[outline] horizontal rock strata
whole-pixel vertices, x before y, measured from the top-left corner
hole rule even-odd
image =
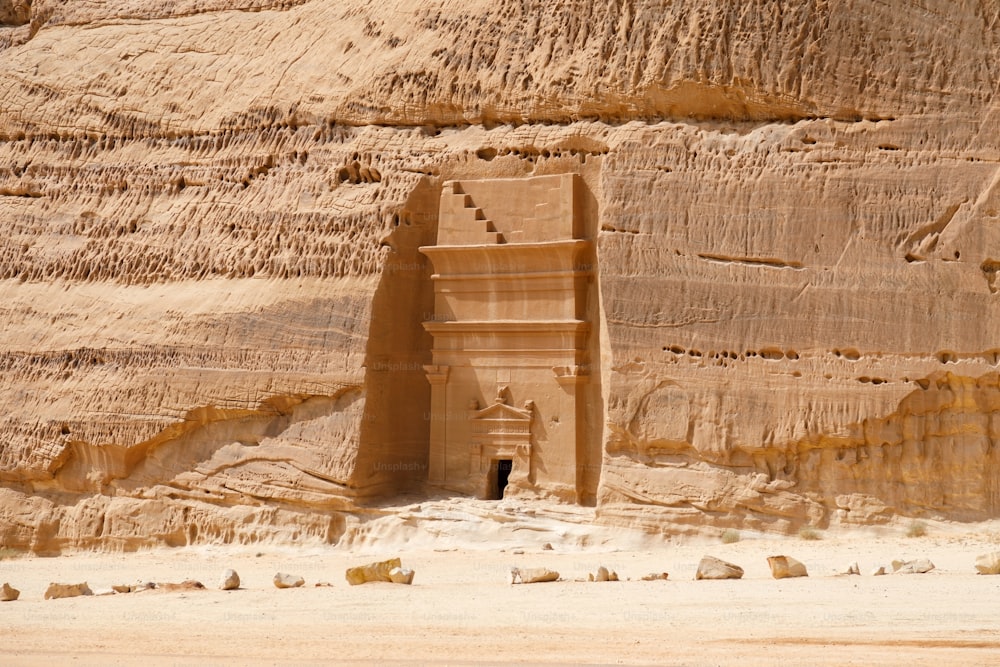
[[[433,410],[425,371],[432,343],[421,323],[436,316],[430,266],[418,248],[436,244],[440,194],[445,181],[579,174],[582,238],[593,242],[590,360],[584,501],[604,523],[691,532],[705,525],[792,531],[803,525],[868,524],[907,514],[979,521],[1000,511],[997,450],[1000,427],[998,116],[992,85],[1000,76],[997,10],[967,2],[748,3],[457,2],[333,3],[262,0],[191,2],[0,2],[0,507],[0,545],[49,554],[69,547],[132,549],[151,544],[290,542],[336,543],[364,513],[367,499],[424,487]],[[564,491],[534,486],[528,474],[523,497],[571,497]]]

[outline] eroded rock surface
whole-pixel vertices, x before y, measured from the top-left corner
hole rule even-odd
[[[708,524],[789,532],[803,525],[868,524],[916,513],[968,521],[997,516],[1000,421],[998,111],[992,83],[1000,78],[1000,35],[995,13],[972,1],[805,3],[779,11],[771,2],[527,2],[508,0],[313,3],[296,0],[82,3],[0,1],[0,489],[0,543],[45,554],[72,547],[121,549],[199,543],[337,543],[369,498],[417,489],[428,480],[434,424],[470,418],[467,405],[478,405],[478,467],[453,463],[482,496],[508,495],[596,506],[598,522],[690,532]],[[444,184],[561,175],[577,178],[573,234],[592,254],[568,268],[576,300],[518,306],[518,328],[554,314],[575,324],[554,346],[571,360],[535,359],[531,370],[581,399],[564,415],[548,389],[533,397],[518,374],[474,365],[457,408],[432,406],[431,381],[447,381],[425,321],[447,330],[450,314],[435,303],[430,261],[418,249],[437,246]],[[502,446],[487,420],[501,386],[532,437]],[[478,234],[495,234],[479,203],[458,206]],[[466,325],[497,347],[488,314]],[[552,443],[577,443],[572,458],[551,455]],[[497,479],[501,460],[514,462],[509,478]]]

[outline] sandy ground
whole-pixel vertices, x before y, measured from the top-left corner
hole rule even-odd
[[[1000,530],[960,527],[934,528],[926,537],[906,538],[900,528],[830,536],[818,542],[747,535],[731,545],[708,539],[671,543],[657,537],[643,549],[616,547],[614,538],[592,547],[553,543],[553,550],[543,550],[538,535],[526,536],[523,547],[433,549],[386,543],[322,548],[266,547],[247,548],[193,547],[126,554],[80,554],[50,558],[19,557],[0,560],[0,578],[22,591],[20,601],[0,604],[3,664],[146,665],[258,664],[586,664],[775,665],[951,665],[1000,664],[1000,577],[977,576],[973,566],[976,555],[1000,548]],[[159,591],[44,601],[47,583],[88,581],[92,588],[146,580],[175,583],[190,577],[204,582],[208,590],[183,592]],[[414,585],[370,584],[351,588],[343,578],[346,567],[396,555],[417,572]],[[693,581],[697,561],[707,553],[742,565],[747,575],[740,581]],[[895,558],[930,557],[938,569],[925,575],[870,576],[871,568]],[[511,586],[506,582],[510,566],[546,566],[560,571],[563,582]],[[791,555],[808,565],[809,578],[773,581],[764,559],[777,554]],[[602,564],[633,580],[614,583],[577,582]],[[229,566],[239,571],[244,588],[227,593],[216,589],[222,571]],[[270,581],[277,571],[303,575],[304,588],[277,590]],[[638,581],[646,573],[669,571],[669,581]],[[863,576],[834,576],[855,560]]]

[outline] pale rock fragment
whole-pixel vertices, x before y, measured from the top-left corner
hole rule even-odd
[[[559,578],[559,573],[555,571],[544,568],[522,568],[512,567],[510,571],[509,583],[514,584],[521,584],[540,583],[557,581]]]
[[[871,571],[871,576],[882,576],[886,574],[886,570],[884,566],[878,566]]]
[[[239,588],[241,583],[240,577],[236,571],[232,569],[226,569],[222,574],[219,587],[222,590],[235,590]]]
[[[279,572],[274,575],[273,582],[275,586],[280,589],[299,587],[303,586],[305,582],[304,578],[300,576]]]
[[[733,579],[741,579],[745,571],[742,568],[736,565],[711,556],[704,556],[699,563],[697,570],[695,579],[700,580],[705,579],[710,580]]]
[[[669,573],[663,572],[661,573],[651,573],[646,575],[641,578],[642,581],[668,580]]]
[[[389,571],[389,576],[392,583],[411,585],[414,577],[414,571],[410,569],[400,567],[396,567]]]
[[[892,568],[894,574],[920,574],[929,572],[935,568],[934,564],[928,559],[917,559],[912,561],[892,560]]]

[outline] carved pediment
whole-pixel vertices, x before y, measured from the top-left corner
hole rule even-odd
[[[532,417],[531,411],[526,409],[519,409],[501,402],[497,402],[481,410],[475,411],[470,418],[474,420],[495,420],[530,421]]]
[[[530,401],[524,410],[508,405],[500,399],[495,403],[483,409],[472,411],[469,416],[474,436],[478,437],[499,436],[513,436],[526,439],[530,437],[533,410]]]

